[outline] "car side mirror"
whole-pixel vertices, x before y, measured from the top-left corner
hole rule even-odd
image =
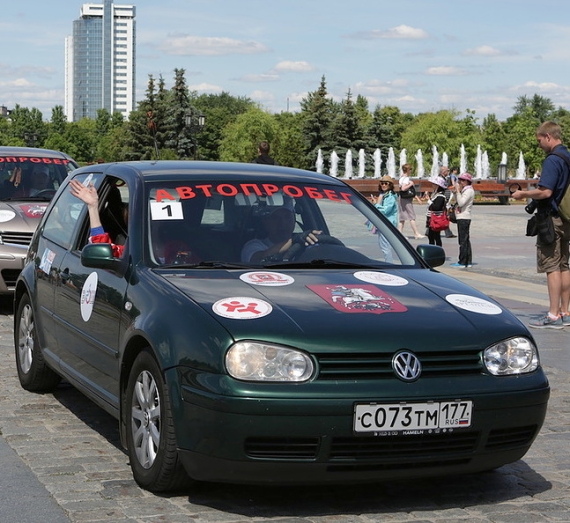
[[[417,246],[416,250],[431,268],[437,267],[442,265],[445,263],[446,257],[445,252],[443,248],[439,246],[433,245],[422,244]]]
[[[113,256],[112,247],[110,243],[95,243],[91,244],[88,244],[83,247],[81,255],[81,262],[83,266],[91,268],[97,268],[119,272],[122,266],[121,260]]]

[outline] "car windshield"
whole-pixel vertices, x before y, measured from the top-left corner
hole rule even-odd
[[[69,172],[76,168],[75,164],[67,158],[55,158],[38,155],[39,156],[0,156],[0,200],[40,200],[49,201],[53,196]]]
[[[203,267],[213,266],[272,267],[287,265],[317,267],[361,266],[365,267],[392,266],[417,266],[418,262],[410,246],[378,212],[348,186],[308,184],[298,181],[288,184],[276,183],[269,180],[254,182],[190,182],[153,182],[148,184],[149,218],[149,254],[153,264],[167,266],[179,265]]]

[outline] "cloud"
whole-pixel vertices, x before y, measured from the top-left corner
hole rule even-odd
[[[429,38],[429,34],[424,30],[405,25],[404,24],[385,30],[375,30],[359,32],[348,35],[349,38],[370,40],[371,39],[408,39],[417,40]]]
[[[243,76],[235,79],[237,80],[250,83],[268,82],[279,81],[279,75],[273,74],[248,74]]]
[[[502,54],[499,50],[488,45],[483,45],[478,47],[465,50],[462,54],[465,56],[486,56],[488,57],[499,56]]]
[[[238,54],[257,54],[269,52],[269,48],[259,42],[238,40],[224,37],[200,37],[188,35],[171,35],[161,44],[160,48],[163,52],[171,55],[186,56],[216,56]]]
[[[288,72],[311,72],[316,69],[306,61],[281,61],[274,67],[273,71]]]
[[[361,93],[366,96],[371,95],[371,96],[384,95],[395,93],[401,93],[403,89],[407,88],[409,85],[409,81],[402,79],[397,79],[393,81],[372,80],[365,82],[359,82],[354,85],[354,92]]]
[[[191,91],[195,91],[205,93],[220,93],[224,91],[224,90],[221,86],[205,83],[198,84],[188,85],[188,89]]]
[[[464,69],[452,66],[434,66],[429,68],[425,70],[425,74],[429,75],[438,76],[462,76],[468,74]]]
[[[268,102],[272,102],[275,100],[275,96],[273,93],[266,91],[259,90],[255,90],[248,96],[253,100],[259,102],[265,103]]]
[[[16,78],[18,79],[7,81],[0,81],[0,87],[5,88],[30,88],[36,85],[24,78]]]

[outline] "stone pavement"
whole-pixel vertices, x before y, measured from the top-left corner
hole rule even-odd
[[[139,489],[132,478],[127,456],[119,445],[117,422],[68,385],[61,385],[54,394],[31,394],[20,388],[16,374],[13,350],[12,315],[7,303],[0,310],[0,435],[36,477],[73,523],[134,522],[140,523],[177,522],[239,523],[269,521],[276,523],[360,523],[381,522],[448,523],[462,521],[468,522],[519,523],[570,522],[570,329],[555,331],[534,331],[551,384],[552,394],[544,427],[530,451],[522,460],[492,472],[458,477],[357,486],[284,488],[202,484],[177,495],[158,496]],[[524,321],[544,311],[546,291],[540,277],[533,273],[534,249],[528,242],[521,247],[520,234],[514,228],[512,237],[505,234],[520,217],[512,208],[497,206],[488,210],[494,221],[494,230],[474,224],[473,231],[476,266],[471,270],[456,270],[445,266],[442,271],[479,287],[509,308]],[[456,239],[443,241],[451,261],[455,261]],[[1,497],[0,523],[16,521],[9,517]],[[36,523],[51,522],[45,516]]]

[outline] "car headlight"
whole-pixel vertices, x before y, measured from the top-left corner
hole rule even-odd
[[[485,366],[490,373],[494,375],[513,375],[527,373],[536,370],[539,364],[538,352],[536,347],[529,339],[521,337],[516,337],[498,343],[488,348],[484,351],[483,358]]]
[[[314,367],[311,357],[300,351],[271,344],[265,344],[260,342],[242,341],[235,344],[229,349],[226,355],[226,367],[230,375],[236,379],[250,381],[287,382],[300,382],[307,381],[312,375]]]

